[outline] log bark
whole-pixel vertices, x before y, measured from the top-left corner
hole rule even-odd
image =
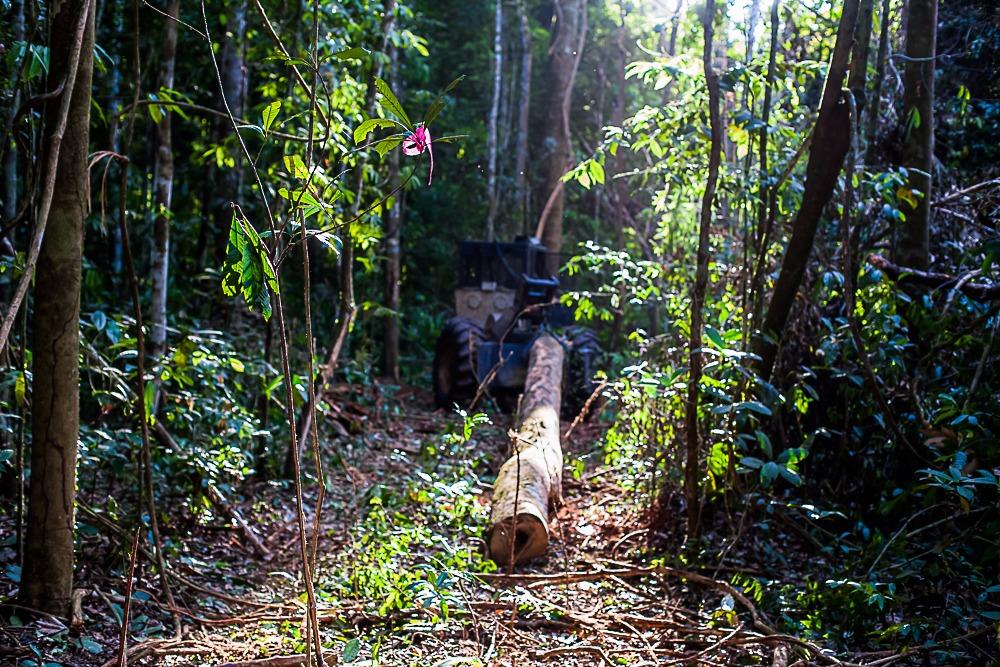
[[[548,510],[561,502],[562,458],[559,415],[564,351],[558,340],[547,334],[535,340],[531,349],[524,396],[516,429],[511,432],[513,454],[502,466],[495,483],[487,540],[491,558],[501,566],[521,563],[544,554],[548,543]]]

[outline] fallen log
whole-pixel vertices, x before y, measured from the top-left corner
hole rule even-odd
[[[495,483],[487,540],[490,557],[501,566],[520,563],[545,553],[549,539],[548,510],[561,502],[562,458],[559,417],[564,351],[558,340],[547,334],[538,338],[531,347],[525,388],[516,428],[511,433],[513,455],[502,465]]]
[[[914,284],[934,288],[951,285],[971,298],[981,301],[991,301],[1000,299],[1000,284],[972,283],[960,276],[919,270],[894,264],[887,259],[877,254],[873,254],[868,257],[868,263],[881,271],[900,284]]]

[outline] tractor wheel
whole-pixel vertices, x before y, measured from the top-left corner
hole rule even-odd
[[[464,408],[474,397],[479,384],[476,368],[476,362],[478,349],[485,336],[480,326],[467,318],[454,317],[448,320],[436,344],[433,372],[434,395],[436,407],[451,409],[456,403]]]
[[[576,326],[566,329],[566,340],[569,345],[567,376],[564,385],[564,398],[563,405],[564,417],[571,420],[576,418],[597,386],[594,377],[602,362],[603,352],[595,331],[585,327]],[[592,416],[596,411],[592,405],[587,417]]]

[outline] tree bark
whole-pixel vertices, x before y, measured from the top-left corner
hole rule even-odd
[[[887,59],[890,35],[889,29],[891,14],[891,0],[883,0],[880,15],[880,33],[874,78],[874,86],[868,113],[864,162],[866,166],[872,166],[875,142],[878,126],[880,108],[882,103],[881,95],[885,74],[885,64]]]
[[[520,563],[545,554],[548,541],[548,510],[560,502],[563,458],[560,441],[560,422],[559,418],[564,352],[559,340],[544,334],[536,340],[531,349],[524,393],[517,428],[511,432],[513,454],[502,466],[495,482],[487,539],[491,558],[501,566]]]
[[[532,63],[533,59],[531,38],[525,0],[518,0],[517,6],[521,55],[518,101],[517,132],[515,148],[515,199],[520,227],[526,234],[529,215],[529,191],[527,185],[529,127],[531,90]]]
[[[400,362],[399,358],[400,320],[401,244],[401,230],[403,219],[403,206],[405,193],[401,191],[397,194],[395,203],[389,210],[386,218],[385,241],[386,260],[384,306],[390,313],[385,317],[384,340],[384,373],[395,383],[400,382]],[[400,184],[400,151],[392,151],[389,161],[389,189],[397,189]],[[398,86],[398,50],[393,44],[390,48],[390,64],[394,85]]]
[[[247,24],[246,2],[240,0],[233,6],[219,58],[221,84],[221,93],[233,115],[238,118],[242,117],[247,85],[247,71],[243,46]],[[222,193],[214,199],[213,214],[215,238],[214,248],[216,261],[219,266],[224,262],[232,219],[230,202],[238,200],[242,184],[243,155],[236,153],[234,167],[223,169],[215,180],[218,186],[208,191]],[[220,142],[231,129],[223,117],[216,121],[214,141]]]
[[[692,291],[690,336],[689,343],[689,373],[687,399],[685,413],[686,445],[685,480],[685,495],[687,507],[687,538],[690,542],[699,534],[700,514],[699,490],[700,482],[700,447],[698,411],[703,362],[701,349],[702,345],[703,312],[708,280],[709,247],[712,218],[712,207],[718,181],[722,149],[722,126],[720,110],[720,92],[718,75],[713,64],[713,24],[715,16],[715,0],[707,0],[702,19],[704,35],[703,64],[708,92],[711,141],[707,179],[701,206],[695,282]]]
[[[906,57],[904,71],[904,111],[905,135],[902,164],[908,171],[907,187],[916,193],[916,207],[905,201],[900,203],[900,210],[907,216],[900,229],[895,255],[897,263],[923,270],[928,269],[930,258],[930,230],[934,139],[934,121],[933,110],[938,0],[909,0],[906,33]]]
[[[550,95],[545,114],[543,143],[549,150],[546,162],[541,201],[545,201],[536,232],[549,251],[549,270],[555,272],[559,268],[563,237],[564,186],[562,177],[572,165],[573,156],[571,142],[569,120],[573,89],[587,30],[587,0],[554,0],[553,4],[556,18],[547,74],[547,85]]]
[[[493,85],[492,98],[488,122],[488,135],[487,139],[488,151],[487,183],[488,209],[486,224],[486,240],[491,241],[495,238],[495,223],[497,212],[497,176],[498,116],[501,92],[503,59],[503,0],[496,0],[495,7],[494,60]]]
[[[10,221],[16,216],[18,199],[18,177],[17,173],[18,161],[16,144],[11,137],[4,149],[4,187],[3,200],[4,220],[5,224]],[[25,23],[24,18],[23,1],[12,2],[10,13],[12,20],[12,36],[15,41],[20,41],[24,39]],[[13,121],[20,104],[21,97],[19,88],[14,90],[11,100],[8,121],[11,125],[13,134]]]
[[[856,123],[859,129],[862,125],[862,117],[867,101],[867,73],[873,23],[874,0],[861,0],[858,19],[855,32],[855,40],[851,60],[848,87],[853,94],[857,103],[858,113]]]
[[[165,349],[167,320],[167,295],[169,282],[170,228],[174,167],[171,132],[172,113],[164,107],[161,111],[162,116],[157,126],[157,147],[154,182],[154,200],[155,214],[153,248],[151,253],[152,275],[152,295],[150,317],[150,355],[154,362],[159,359]],[[159,89],[173,89],[174,85],[178,29],[176,19],[179,15],[179,0],[170,0],[165,11],[170,18],[164,20],[162,45],[160,58]]]
[[[84,222],[89,209],[88,147],[94,36],[94,3],[88,0],[63,1],[52,18],[48,91],[65,82],[62,95],[48,102],[45,107],[46,151],[59,150],[48,222],[35,273],[35,309],[33,319],[33,350],[31,479],[21,596],[27,606],[59,615],[67,615],[72,596],[76,452],[79,424],[79,316]],[[57,119],[64,96],[71,96],[68,119],[60,145],[51,134],[59,130]],[[86,15],[81,41],[77,39],[80,20]]]
[[[819,220],[832,196],[850,144],[850,109],[842,97],[842,86],[847,70],[859,8],[859,0],[846,0],[842,12],[836,41],[813,134],[812,146],[806,169],[806,179],[801,205],[793,223],[792,234],[784,255],[780,272],[764,320],[763,326],[753,343],[753,352],[761,358],[755,363],[758,373],[766,379],[772,372],[781,335],[801,284],[812,249]]]
[[[357,312],[354,294],[353,272],[354,266],[354,241],[348,224],[341,229],[342,244],[339,269],[340,293],[338,301],[338,320],[326,362],[321,366],[315,383],[317,400],[323,394],[323,389],[333,376],[343,348]],[[351,210],[351,220],[359,217],[362,205],[366,157],[363,152],[354,168],[353,190],[356,194]],[[383,38],[381,47],[384,52],[388,47],[396,16],[397,0],[385,0],[381,30]],[[301,410],[296,428],[299,435],[298,442],[304,444],[311,427],[315,408],[311,399]],[[371,74],[367,85],[365,107],[367,116],[372,117],[375,111],[376,93],[374,77],[382,75],[380,62]],[[294,471],[293,452],[290,447],[287,453],[284,470],[286,479],[292,477]]]

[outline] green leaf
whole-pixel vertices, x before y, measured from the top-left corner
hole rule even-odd
[[[25,373],[22,371],[16,376],[14,388],[16,402],[19,407],[24,407],[26,400],[26,378]]]
[[[355,144],[358,145],[362,144],[369,134],[376,129],[381,128],[388,128],[395,127],[396,123],[392,120],[379,118],[372,118],[364,121],[355,129],[353,135]]]
[[[364,62],[369,60],[371,57],[371,53],[367,50],[361,47],[353,47],[334,53],[334,57],[341,60],[349,60],[353,59],[360,60]]]
[[[777,477],[782,469],[776,462],[766,462],[760,471],[761,482],[766,485],[770,485]]]
[[[223,268],[222,285],[223,293],[228,296],[242,295],[250,310],[260,312],[267,321],[271,315],[270,291],[278,291],[277,279],[266,250],[259,236],[248,221],[240,220],[234,213],[227,250],[227,255]]]
[[[271,103],[263,110],[262,117],[262,123],[265,133],[269,131],[271,127],[278,115],[281,104],[280,100]]]
[[[309,175],[309,171],[300,155],[287,155],[282,158],[287,171],[294,177],[300,179],[308,179]]]
[[[79,641],[81,648],[90,653],[96,655],[102,653],[104,649],[98,642],[86,637],[80,637]]]
[[[771,416],[772,412],[768,407],[757,401],[736,402],[733,407],[734,411],[739,412],[747,410],[766,416]]]
[[[388,152],[400,145],[402,141],[402,137],[398,136],[393,136],[379,141],[373,144],[373,146],[380,157],[384,157]]]
[[[346,643],[342,655],[343,661],[347,663],[353,662],[359,655],[361,646],[359,638],[353,638]]]
[[[391,112],[399,118],[408,129],[412,129],[412,123],[389,86],[383,79],[376,77],[375,82],[376,89],[383,96],[382,104]]]

